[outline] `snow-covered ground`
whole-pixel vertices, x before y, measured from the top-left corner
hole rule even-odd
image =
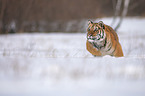
[[[145,96],[145,32],[144,28],[145,22],[145,18],[126,18],[123,22],[118,32],[119,37],[123,50],[125,56],[120,58],[111,57],[111,56],[98,57],[94,57],[87,51],[85,46],[86,40],[86,33],[45,33],[37,34],[39,33],[31,34],[18,34],[0,35],[0,96]],[[103,18],[104,23],[110,25],[112,18]]]

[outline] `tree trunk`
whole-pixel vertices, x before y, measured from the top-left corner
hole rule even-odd
[[[7,16],[7,12],[6,14],[7,8],[7,0],[2,0],[1,3],[2,3],[1,6],[2,6],[1,9],[0,17],[2,21],[0,22],[2,22],[0,31],[2,31],[0,33],[5,34],[3,33],[7,33],[7,22],[8,24]]]
[[[122,0],[117,0],[117,3],[115,8],[114,6],[115,10],[114,13],[115,11],[114,15],[113,20],[111,24],[112,27],[114,24],[115,24],[117,16],[119,16],[120,11],[122,2]],[[113,7],[115,2],[116,4],[115,0],[113,2]]]
[[[125,0],[124,3],[123,11],[121,16],[120,19],[119,23],[118,24],[115,28],[115,31],[117,31],[119,27],[120,27],[124,17],[127,15],[128,8],[130,0]]]

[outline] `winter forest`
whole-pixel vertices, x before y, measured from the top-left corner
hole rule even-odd
[[[129,1],[129,7],[127,8],[127,12],[126,16],[141,16],[141,17],[145,16],[144,5],[145,1],[143,0],[102,0],[58,0],[27,0],[29,1],[23,0],[0,0],[0,33],[2,34],[9,33],[13,33],[34,32],[68,32],[66,33],[75,32],[84,32],[87,30],[84,27],[86,20],[91,19],[95,19],[105,17],[117,16],[121,16],[124,9],[125,3],[125,1]]]
[[[145,32],[144,28],[145,24],[145,0],[0,0],[0,96],[73,96],[145,96]],[[103,23],[110,26],[114,29],[118,36],[120,44],[122,47],[124,57],[116,57],[108,55],[95,57],[88,51],[86,46],[87,36],[88,20],[95,22],[103,21]]]

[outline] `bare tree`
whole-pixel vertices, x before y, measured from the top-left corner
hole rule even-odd
[[[111,24],[112,27],[114,25],[116,21],[116,17],[119,16],[120,11],[122,2],[122,0],[117,0],[117,2],[114,0],[112,0],[113,4],[114,14],[113,20]],[[116,3],[116,7],[115,5]]]
[[[8,24],[7,19],[7,12],[6,14],[7,8],[7,0],[1,0],[1,8],[0,12],[1,26],[0,33],[2,33],[2,34],[7,32],[7,22]]]
[[[115,28],[113,29],[116,31],[117,31],[121,24],[123,20],[123,19],[127,14],[130,0],[124,0],[123,9],[123,10],[120,16],[119,15],[121,8],[122,0],[117,0],[117,2],[115,12],[112,23],[111,24],[112,27],[114,23],[115,25],[116,19],[116,17],[119,16],[119,21]],[[114,1],[113,0],[113,2],[114,2]]]
[[[34,0],[24,1],[26,0],[19,0],[19,5],[18,3],[19,10],[16,12],[18,12],[16,24],[17,26],[17,31],[19,32],[23,32],[24,30],[24,25],[23,24],[26,19],[27,17],[27,19],[30,18],[29,12],[30,12],[32,5],[33,7]],[[25,7],[26,6],[28,7]]]

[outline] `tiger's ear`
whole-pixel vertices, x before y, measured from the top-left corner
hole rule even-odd
[[[94,23],[90,20],[88,20],[88,25],[92,24]]]
[[[99,26],[100,24],[101,28],[105,29],[105,27],[103,21],[99,21]]]

